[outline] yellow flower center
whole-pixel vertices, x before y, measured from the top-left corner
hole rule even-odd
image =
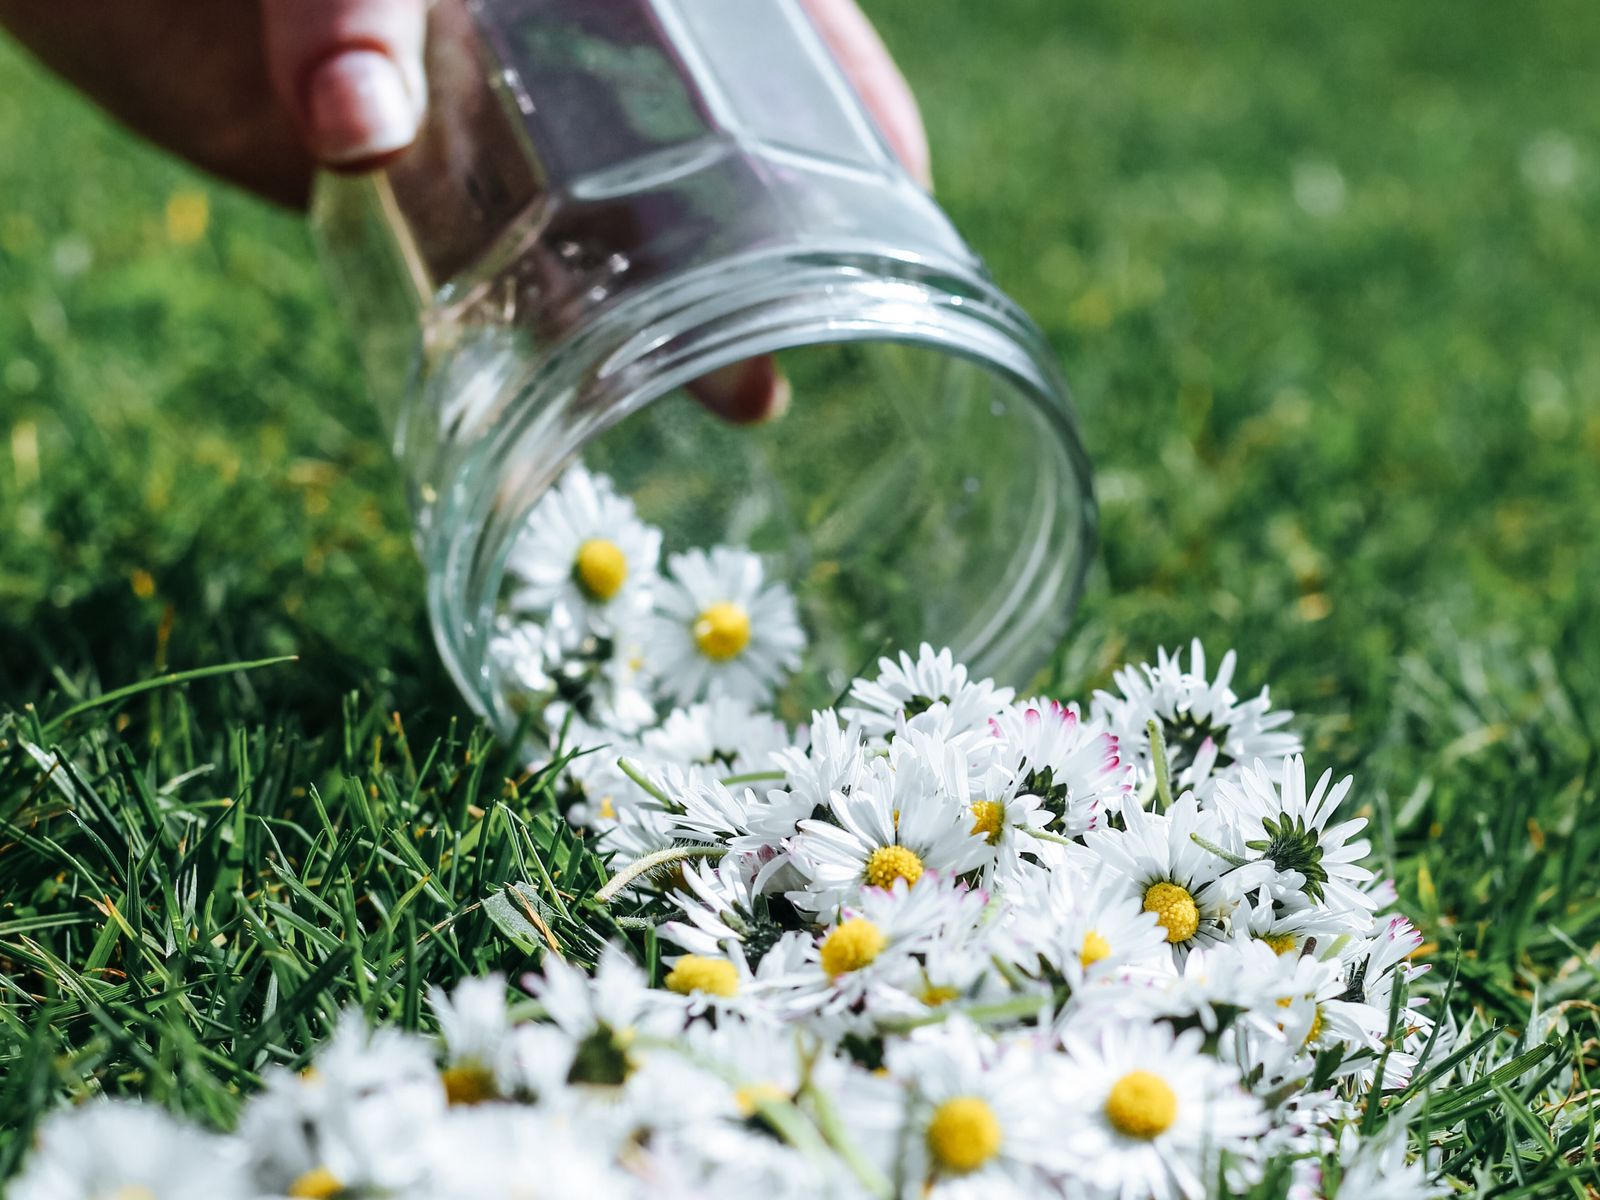
[[[697,646],[705,656],[719,662],[731,660],[744,651],[750,641],[751,631],[749,615],[743,607],[731,602],[723,601],[712,605],[703,611],[693,625],[693,633]]]
[[[926,1135],[928,1147],[936,1163],[946,1171],[964,1174],[978,1169],[998,1154],[1002,1143],[1002,1132],[999,1122],[990,1106],[979,1097],[958,1096],[944,1102],[936,1108],[929,1123]]]
[[[598,811],[600,817],[605,820],[616,820],[617,814],[614,799],[610,794],[601,798]]]
[[[326,1167],[317,1167],[297,1178],[289,1187],[287,1195],[296,1200],[327,1200],[340,1194],[344,1189],[343,1185]]]
[[[1000,801],[976,801],[971,807],[971,814],[975,822],[970,832],[974,835],[984,834],[989,845],[996,845],[999,841],[1004,827],[1004,806]]]
[[[129,1185],[120,1188],[110,1196],[110,1200],[157,1200],[156,1193],[142,1185]]]
[[[937,1007],[956,999],[961,995],[960,990],[951,986],[928,983],[921,989],[920,998],[927,1007]]]
[[[1315,1042],[1320,1036],[1324,1027],[1324,1012],[1322,1007],[1319,1003],[1316,1007],[1312,1021],[1303,1045],[1308,1046]]]
[[[1085,935],[1080,954],[1081,963],[1086,968],[1092,966],[1110,956],[1112,949],[1107,939],[1096,930],[1090,930]]]
[[[831,979],[858,970],[872,963],[887,946],[887,938],[873,922],[864,918],[852,918],[835,927],[825,938],[820,950],[821,967]]]
[[[917,854],[904,846],[892,845],[878,848],[870,854],[865,864],[864,879],[868,886],[889,889],[897,879],[904,879],[908,885],[915,885],[924,871],[924,865]]]
[[[580,586],[590,598],[602,602],[609,601],[619,592],[626,580],[628,572],[626,556],[615,542],[602,538],[594,538],[584,542],[579,548],[574,565],[574,575]]]
[[[440,1077],[449,1104],[463,1106],[476,1105],[496,1098],[498,1091],[492,1072],[478,1064],[461,1064],[448,1067],[442,1071]]]
[[[1266,935],[1260,939],[1279,956],[1289,953],[1296,948],[1296,940],[1293,934],[1285,933],[1274,935]]]
[[[738,971],[733,962],[722,958],[686,955],[678,960],[664,980],[668,989],[681,995],[688,995],[697,991],[726,998],[735,996],[739,989]]]
[[[1143,909],[1156,915],[1157,922],[1166,931],[1166,940],[1173,944],[1185,942],[1193,938],[1199,926],[1199,911],[1194,899],[1188,890],[1177,884],[1163,881],[1154,884],[1145,891]]]
[[[1176,1120],[1178,1104],[1176,1094],[1164,1079],[1150,1071],[1136,1070],[1123,1075],[1113,1086],[1105,1103],[1105,1113],[1112,1126],[1123,1135],[1132,1138],[1151,1140],[1167,1130]]]
[[[735,1103],[744,1117],[749,1118],[757,1115],[764,1104],[783,1103],[789,1099],[788,1094],[775,1084],[767,1082],[744,1085],[739,1087],[734,1092]]]

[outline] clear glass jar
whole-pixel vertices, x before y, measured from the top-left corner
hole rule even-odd
[[[506,556],[535,503],[575,459],[609,473],[674,548],[736,541],[759,551],[794,588],[812,646],[795,703],[825,703],[878,652],[926,640],[951,646],[978,670],[1021,682],[1061,638],[1079,592],[1094,533],[1089,471],[1061,380],[1041,334],[997,288],[938,207],[902,170],[796,0],[438,0],[430,14],[430,115],[419,143],[379,174],[323,180],[313,214],[320,244],[360,343],[366,370],[408,477],[438,647],[468,700],[503,729],[515,724],[516,706],[488,651],[506,597]],[[719,422],[682,391],[709,371],[772,353],[793,387],[785,415],[752,427]]]

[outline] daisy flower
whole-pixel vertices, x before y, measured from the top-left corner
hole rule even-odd
[[[1201,810],[1192,792],[1183,794],[1164,815],[1142,810],[1134,796],[1125,798],[1120,808],[1124,829],[1095,829],[1083,836],[1090,862],[1097,860],[1117,874],[1146,911],[1154,913],[1178,962],[1189,948],[1222,939],[1225,923],[1245,893],[1272,871],[1269,863],[1254,863],[1238,868],[1194,839],[1198,837],[1215,845],[1226,836],[1216,814]]]
[[[1157,664],[1123,668],[1113,675],[1118,693],[1095,692],[1093,712],[1096,720],[1106,725],[1117,738],[1122,751],[1138,763],[1142,779],[1151,777],[1148,723],[1153,718],[1160,723],[1167,750],[1174,791],[1189,787],[1206,792],[1213,775],[1259,758],[1271,765],[1301,749],[1299,736],[1283,728],[1292,718],[1290,710],[1272,710],[1266,687],[1256,698],[1241,702],[1229,686],[1237,663],[1234,651],[1227,651],[1213,680],[1208,680],[1204,650],[1197,638],[1191,645],[1188,670],[1183,669],[1181,653],[1158,652]]]
[[[429,987],[427,997],[439,1023],[447,1064],[440,1077],[451,1105],[479,1103],[499,1095],[497,1073],[511,1028],[506,983],[498,974],[462,980],[450,994],[437,986]]]
[[[620,946],[610,942],[602,952],[592,980],[576,968],[553,956],[545,958],[542,973],[525,975],[523,984],[544,1007],[550,1020],[572,1041],[574,1052],[569,1082],[604,1087],[621,1087],[639,1064],[631,1049],[638,1032],[669,1033],[676,1022],[674,1015],[654,1002],[643,973]]]
[[[853,898],[863,887],[886,888],[899,879],[914,885],[927,870],[953,875],[977,869],[992,861],[995,852],[973,814],[945,793],[933,768],[920,758],[904,757],[896,767],[881,759],[874,761],[849,794],[834,793],[826,819],[801,820],[791,846],[791,859],[808,881],[804,890],[790,895],[796,904],[811,911],[827,911]]]
[[[937,706],[942,706],[942,724],[954,732],[979,730],[1013,698],[1013,689],[996,687],[991,680],[972,681],[965,666],[956,662],[951,649],[935,650],[923,642],[915,659],[902,650],[897,660],[885,657],[879,659],[879,675],[875,680],[857,679],[849,692],[856,705],[843,710],[845,718],[857,723],[869,737],[884,737]]]
[[[1068,1083],[1061,1076],[1062,1058],[1048,1053],[1033,1038],[998,1043],[962,1018],[953,1018],[931,1035],[891,1045],[886,1062],[892,1077],[908,1081],[914,1097],[906,1145],[906,1176],[921,1183],[924,1196],[1005,1194],[1038,1195],[1048,1187],[1038,1168],[1054,1159],[1060,1133],[1053,1099]]]
[[[767,714],[759,713],[748,700],[721,695],[708,701],[672,710],[657,727],[640,735],[640,755],[644,762],[706,768],[721,777],[774,770],[774,755],[793,746],[791,732],[783,722]]]
[[[1273,1005],[1276,1011],[1260,1011],[1258,1018],[1276,1022],[1290,1048],[1316,1050],[1342,1043],[1345,1049],[1343,1066],[1363,1052],[1378,1053],[1388,1024],[1388,1014],[1351,995],[1338,961],[1326,962],[1305,954],[1294,960],[1295,974]]]
[[[918,1003],[920,975],[916,958],[944,940],[958,941],[972,933],[988,901],[987,893],[967,888],[955,880],[929,875],[913,886],[898,878],[891,888],[869,888],[860,893],[857,904],[843,909],[835,922],[812,941],[803,967],[784,989],[782,999],[795,1013],[816,1013],[845,1018],[848,1025],[861,1025],[859,1015],[869,994],[891,990],[906,1004]]]
[[[797,806],[809,810],[827,807],[834,792],[851,790],[866,761],[866,751],[860,727],[853,722],[843,723],[832,709],[813,713],[804,746],[792,746],[778,750],[773,755],[774,763],[784,774],[788,790],[793,796]]]
[[[631,500],[616,493],[608,477],[592,475],[580,465],[573,465],[539,501],[509,554],[507,569],[514,581],[508,605],[514,612],[563,615],[569,637],[578,638],[587,633],[609,634],[618,623],[648,608],[660,556],[661,532],[639,520]]]
[[[1451,1188],[1433,1178],[1426,1161],[1411,1161],[1406,1126],[1404,1120],[1390,1120],[1372,1137],[1362,1138],[1352,1129],[1347,1129],[1339,1147],[1340,1178],[1337,1190],[1330,1194],[1338,1200],[1431,1200],[1451,1194]]]
[[[247,1184],[237,1145],[181,1124],[155,1106],[121,1101],[97,1101],[59,1111],[42,1123],[23,1171],[8,1183],[4,1194],[12,1200],[117,1200],[123,1196],[152,1200],[243,1200],[256,1194]]]
[[[1123,762],[1116,737],[1081,718],[1078,708],[1051,700],[1037,699],[1012,704],[990,721],[991,731],[1004,747],[1002,762],[1019,777],[1022,791],[1040,796],[1046,810],[1059,819],[1058,831],[1072,838],[1095,826],[1104,810],[1117,804],[1133,787],[1133,767]]]
[[[1008,956],[1025,969],[1036,972],[1042,964],[1077,990],[1086,981],[1098,981],[1136,969],[1157,973],[1171,972],[1171,958],[1165,932],[1153,912],[1145,910],[1139,898],[1129,893],[1121,878],[1101,868],[1083,872],[1073,862],[1064,862],[1054,869],[1028,878],[1015,893],[1006,934]]]
[[[535,1200],[542,1196],[602,1196],[617,1200],[631,1200],[642,1195],[638,1184],[612,1163],[614,1147],[593,1133],[592,1126],[578,1127],[564,1114],[549,1114],[513,1105],[488,1105],[455,1110],[438,1125],[426,1142],[427,1180],[399,1200]]]
[[[679,702],[691,702],[703,696],[728,696],[754,703],[765,702],[798,665],[805,642],[793,596],[782,584],[765,582],[761,559],[750,552],[717,546],[710,551],[693,550],[670,557],[668,578],[660,590],[646,655],[652,674],[664,689]]]
[[[369,1029],[360,1013],[347,1013],[308,1071],[299,1074],[279,1067],[267,1073],[265,1089],[245,1108],[239,1134],[251,1151],[251,1169],[261,1190],[272,1195],[321,1196],[368,1190],[383,1192],[411,1187],[425,1174],[425,1136],[445,1112],[447,1098],[429,1046],[420,1039],[387,1028]]]
[[[1057,1126],[1070,1159],[1069,1174],[1109,1195],[1128,1200],[1205,1196],[1220,1153],[1246,1154],[1264,1124],[1259,1104],[1242,1089],[1233,1070],[1202,1054],[1199,1029],[1175,1035],[1167,1025],[1127,1024],[1101,1029],[1093,1039],[1067,1035],[1065,1045],[1072,1084],[1062,1095],[1076,1111]]]
[[[1371,900],[1363,888],[1374,876],[1359,863],[1371,850],[1367,839],[1352,840],[1368,823],[1363,817],[1328,825],[1351,788],[1352,779],[1348,776],[1330,789],[1331,771],[1325,771],[1308,795],[1303,756],[1296,755],[1282,761],[1277,785],[1261,760],[1243,771],[1237,781],[1218,780],[1214,803],[1242,849],[1253,852],[1272,864],[1277,876],[1268,884],[1274,897],[1293,906],[1325,903],[1337,910],[1361,912],[1370,911]]]
[[[671,894],[670,899],[683,910],[685,919],[666,922],[661,928],[662,935],[688,952],[704,956],[727,955],[736,950],[754,968],[760,967],[766,955],[791,928],[774,913],[775,906],[793,916],[787,901],[759,893],[760,862],[754,856],[730,853],[715,863],[703,862],[686,866],[683,874],[684,886]]]

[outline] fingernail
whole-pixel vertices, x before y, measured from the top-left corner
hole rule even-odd
[[[792,396],[792,387],[770,356],[763,356],[718,370],[690,385],[690,391],[703,405],[724,419],[736,424],[752,424],[776,419],[788,410]]]
[[[407,87],[398,66],[387,55],[372,49],[352,49],[340,53],[318,66],[309,79],[307,94],[310,139],[313,151],[324,163],[347,166],[396,152],[413,142],[420,124],[421,108]]]

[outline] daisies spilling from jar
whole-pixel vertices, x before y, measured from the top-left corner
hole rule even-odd
[[[514,1012],[505,980],[471,980],[431,1001],[442,1039],[431,1042],[347,1020],[307,1073],[272,1072],[233,1136],[210,1139],[136,1109],[96,1106],[60,1117],[11,1194],[25,1200],[108,1194],[190,1195],[144,1182],[162,1172],[214,1200],[238,1197],[752,1197],[1191,1197],[1268,1190],[1307,1198],[1438,1195],[1425,1164],[1406,1151],[1404,1106],[1377,1102],[1411,1080],[1426,1046],[1449,1047],[1411,992],[1421,938],[1369,870],[1349,779],[1311,778],[1277,712],[1258,703],[1242,721],[1285,753],[1244,763],[1206,750],[1203,786],[1173,788],[1181,763],[1164,738],[1175,713],[1207,713],[1213,749],[1239,705],[1227,688],[1165,658],[1088,712],[974,680],[949,654],[925,647],[854,683],[845,705],[794,731],[732,695],[694,703],[574,764],[575,814],[612,853],[614,876],[599,898],[656,929],[655,949],[609,946],[592,978],[550,955]],[[99,1148],[141,1138],[135,1176],[117,1177]],[[1144,739],[1130,756],[1118,731],[1143,721]],[[93,1176],[100,1192],[58,1183]]]

